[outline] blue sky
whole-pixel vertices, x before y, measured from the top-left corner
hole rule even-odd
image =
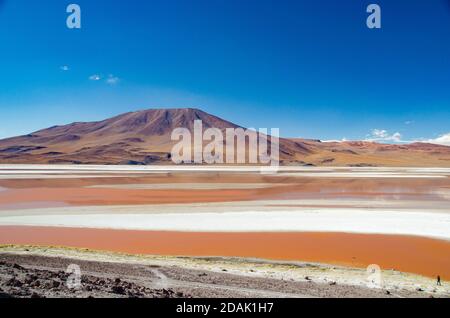
[[[312,0],[308,1],[266,0],[71,0],[0,0],[0,138],[27,133],[56,124],[103,119],[124,112],[147,108],[196,107],[244,126],[259,128],[279,127],[282,136],[326,139],[367,139],[391,142],[435,139],[447,134],[450,142],[450,2],[446,0],[371,0]],[[71,3],[80,4],[82,11],[82,30],[71,30],[66,27],[66,6]],[[382,28],[374,31],[366,27],[366,6],[371,3],[380,4],[382,11]],[[445,136],[438,140],[446,142]]]

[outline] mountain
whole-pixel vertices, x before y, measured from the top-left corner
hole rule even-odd
[[[99,164],[146,164],[171,163],[170,155],[173,145],[178,142],[171,140],[172,131],[177,128],[187,128],[192,134],[195,120],[202,120],[204,130],[211,128],[217,128],[224,132],[228,128],[243,128],[237,125],[197,109],[153,109],[127,113],[108,119],[96,122],[79,122],[61,126],[55,126],[23,136],[0,140],[0,163],[52,163]],[[281,158],[294,159],[298,155],[308,152],[304,145],[285,139],[280,146]]]
[[[22,136],[0,140],[0,163],[99,164],[171,164],[170,153],[173,146],[176,142],[171,140],[172,131],[177,128],[186,128],[193,132],[194,120],[202,120],[204,130],[208,128],[217,128],[224,132],[226,128],[244,128],[235,124],[197,109],[153,109],[127,113],[97,122],[78,122],[61,126],[55,126]],[[326,143],[313,140],[280,138],[280,157],[282,165],[369,166],[450,166],[450,147],[418,143],[407,145],[387,145],[365,142]]]

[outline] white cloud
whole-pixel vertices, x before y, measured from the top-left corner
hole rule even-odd
[[[402,140],[402,135],[398,132],[396,132],[392,134],[387,131],[388,130],[382,129],[373,129],[369,135],[367,135],[365,141],[378,142],[395,142],[397,143],[406,142]]]
[[[415,123],[415,121],[411,120],[407,120],[409,121],[405,121],[404,124],[407,125],[411,125]]]
[[[96,74],[92,75],[88,78],[90,79],[88,80],[97,81],[101,80],[102,77],[100,75]]]
[[[339,139],[324,140],[321,140],[321,142],[328,143],[326,142],[333,143],[337,143],[346,142],[349,140],[345,137],[339,140]]]
[[[376,138],[384,139],[384,138],[388,137],[388,132],[386,130],[374,129],[373,129],[371,133],[372,136]]]
[[[120,82],[120,78],[111,74],[106,77],[102,75],[96,74],[89,76],[89,80],[94,81],[100,81],[104,79],[104,82],[110,85],[115,85],[119,83]]]
[[[450,132],[445,134],[444,134],[434,139],[422,140],[419,142],[424,142],[436,144],[450,146]]]
[[[111,74],[110,74],[106,80],[106,83],[112,85],[113,85],[117,84],[120,80],[119,78]]]
[[[394,133],[390,138],[392,139],[392,141],[400,142],[404,142],[402,140],[402,135],[398,132]]]
[[[412,143],[416,142],[421,143],[428,143],[441,145],[450,146],[450,132],[439,136],[439,137],[432,139],[421,138],[409,140],[403,140],[402,135],[398,132],[391,134],[386,130],[382,129],[373,129],[369,135],[362,141],[373,142],[382,142],[405,143]],[[342,142],[349,141],[345,138],[339,140],[324,140],[321,142]]]
[[[60,70],[65,71],[69,71],[70,70],[69,66],[65,65],[64,65],[60,67]]]

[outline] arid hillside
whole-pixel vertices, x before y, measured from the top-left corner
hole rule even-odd
[[[55,126],[22,136],[0,140],[0,163],[98,164],[171,164],[171,150],[176,141],[171,140],[172,131],[176,128],[186,128],[193,132],[194,120],[203,120],[203,129],[217,128],[224,132],[226,128],[240,128],[237,125],[197,109],[153,109],[127,113],[97,122],[78,122],[61,126]],[[283,165],[349,166],[427,166],[450,167],[450,147],[430,144],[418,143],[406,145],[390,145],[365,142],[356,142],[328,143],[312,140],[280,138],[280,158]]]

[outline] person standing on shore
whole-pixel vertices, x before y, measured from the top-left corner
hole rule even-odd
[[[441,279],[439,275],[437,277],[437,285],[440,286],[441,286]]]

